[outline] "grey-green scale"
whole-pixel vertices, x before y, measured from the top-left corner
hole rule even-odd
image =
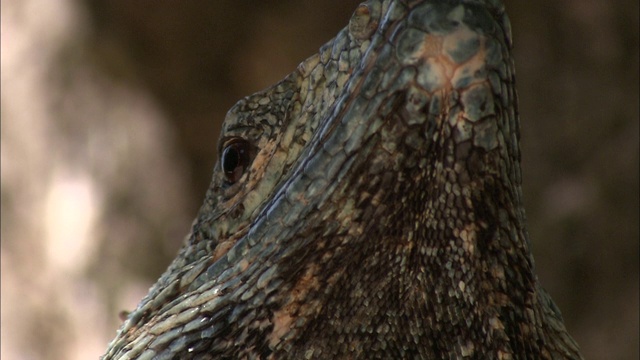
[[[347,27],[279,84],[239,101],[228,113],[221,132],[220,152],[234,155],[215,167],[212,183],[188,239],[175,260],[125,322],[102,359],[579,359],[578,347],[565,330],[561,315],[535,276],[522,203],[518,119],[509,22],[500,1],[482,0],[421,1],[371,0],[357,7]]]

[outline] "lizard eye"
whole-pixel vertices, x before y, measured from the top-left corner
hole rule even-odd
[[[246,140],[239,138],[233,138],[224,145],[221,157],[221,163],[223,172],[228,183],[232,184],[238,181],[242,176],[250,164],[251,160],[251,146]]]

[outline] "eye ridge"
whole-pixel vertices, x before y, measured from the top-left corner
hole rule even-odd
[[[227,183],[231,185],[237,182],[242,176],[251,163],[253,157],[252,154],[252,148],[248,141],[242,138],[233,138],[227,141],[226,141],[222,151],[220,160],[222,169]]]

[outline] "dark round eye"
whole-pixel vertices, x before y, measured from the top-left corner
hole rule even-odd
[[[224,146],[221,157],[221,164],[226,180],[231,184],[235,183],[241,178],[251,161],[251,149],[250,145],[245,139],[236,138],[227,142]]]

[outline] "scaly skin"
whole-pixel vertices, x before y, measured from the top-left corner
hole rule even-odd
[[[578,347],[565,330],[560,313],[538,283],[529,246],[522,203],[518,119],[509,22],[499,1],[420,1],[371,0],[356,9],[347,27],[278,85],[239,101],[227,114],[220,141],[220,152],[242,141],[249,162],[231,177],[219,160],[207,196],[187,240],[176,259],[125,322],[102,359],[364,359],[375,358],[458,359],[579,359]]]

